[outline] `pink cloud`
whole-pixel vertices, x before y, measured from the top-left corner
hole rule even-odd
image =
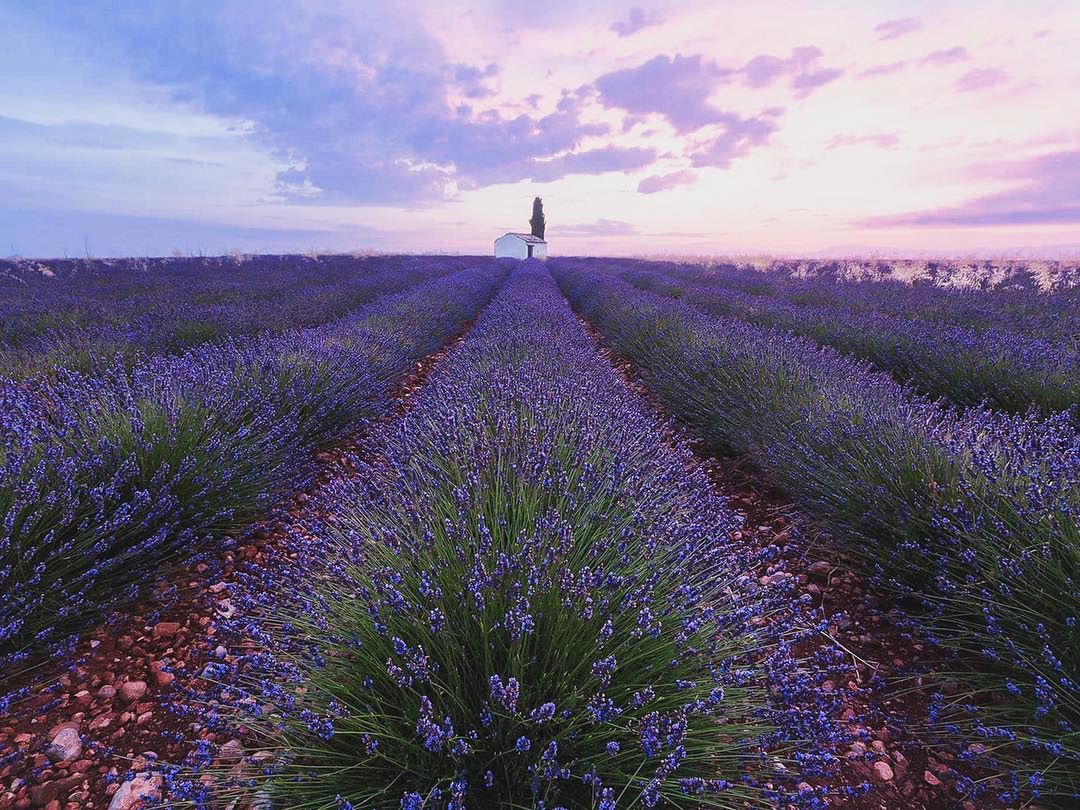
[[[1008,76],[1002,71],[995,69],[973,69],[958,79],[954,86],[955,90],[959,92],[973,92],[1002,84],[1008,80]]]
[[[777,128],[776,119],[783,111],[779,108],[771,108],[754,117],[743,118],[730,113],[724,124],[723,132],[690,154],[693,167],[729,168],[733,160],[747,154],[752,147],[764,144]]]
[[[922,23],[919,19],[911,17],[888,20],[877,25],[874,30],[879,36],[879,40],[889,40],[897,38],[913,32],[922,28]]]
[[[940,50],[936,50],[928,54],[921,60],[921,64],[928,65],[945,65],[970,60],[971,56],[967,49],[962,46],[957,46],[952,48]]]
[[[869,228],[885,228],[911,226],[938,227],[968,227],[1067,224],[1080,223],[1080,150],[1048,154],[1002,166],[978,167],[978,171],[1015,181],[1015,188],[980,197],[957,206],[869,218],[859,221],[858,225]]]
[[[822,50],[815,46],[809,45],[793,48],[790,55],[786,57],[764,54],[756,56],[747,62],[741,70],[746,85],[753,88],[759,88],[767,86],[783,76],[791,76],[789,85],[799,97],[804,97],[815,89],[836,79],[843,73],[840,69],[818,67],[817,63],[824,54]]]
[[[715,87],[730,76],[733,71],[706,60],[701,55],[672,57],[658,55],[636,68],[623,69],[602,75],[595,82],[601,103],[607,107],[620,108],[637,115],[657,113],[666,117],[679,133],[685,133],[722,120],[725,114],[707,101]]]
[[[638,192],[645,194],[651,194],[694,183],[697,178],[696,173],[686,170],[661,175],[653,175],[642,180],[638,186]]]
[[[617,20],[610,26],[610,30],[616,33],[620,38],[630,36],[646,28],[661,24],[664,20],[653,14],[648,14],[641,8],[636,6],[631,8],[625,20]]]
[[[868,144],[884,149],[894,149],[899,147],[900,143],[899,133],[895,132],[888,133],[878,133],[863,135],[846,135],[840,134],[833,137],[825,147],[829,150],[850,146]]]
[[[905,60],[901,60],[893,63],[876,65],[869,68],[857,74],[858,78],[869,78],[877,76],[889,75],[904,70],[909,63]]]
[[[600,218],[594,222],[559,226],[552,226],[550,230],[560,236],[566,235],[599,237],[630,236],[637,233],[637,228],[632,224],[625,221]]]

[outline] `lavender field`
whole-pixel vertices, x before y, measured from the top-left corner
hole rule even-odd
[[[538,808],[1070,807],[1080,800],[1080,293],[1074,265],[924,263],[914,281],[887,263],[509,259],[445,256],[240,256],[218,259],[0,262],[0,808]]]

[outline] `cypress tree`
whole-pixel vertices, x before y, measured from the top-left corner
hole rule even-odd
[[[540,239],[544,239],[545,229],[546,225],[541,197],[534,197],[532,216],[529,222],[531,226],[531,233]]]

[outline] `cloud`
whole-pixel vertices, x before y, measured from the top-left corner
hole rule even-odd
[[[624,69],[602,75],[595,80],[600,102],[607,108],[620,108],[634,115],[659,114],[667,118],[680,134],[690,132],[723,119],[724,113],[709,103],[708,99],[715,88],[730,77],[733,71],[706,60],[701,56],[673,56],[659,55],[637,67]]]
[[[835,136],[828,142],[826,149],[831,150],[843,147],[867,144],[884,149],[896,149],[900,143],[899,133],[895,132],[889,133],[877,133],[862,135],[849,135],[839,134]]]
[[[783,111],[779,108],[771,108],[754,117],[742,118],[734,114],[727,114],[722,133],[713,138],[691,153],[691,164],[695,167],[729,168],[734,159],[744,156],[755,146],[764,144],[777,128],[776,119]]]
[[[844,72],[840,69],[824,68],[817,66],[818,60],[824,55],[820,48],[811,45],[793,48],[789,56],[782,57],[766,54],[755,56],[746,63],[741,70],[746,85],[753,88],[759,88],[767,86],[784,76],[790,76],[789,86],[796,91],[797,96],[804,97],[817,88],[838,78]]]
[[[995,69],[973,69],[960,77],[954,85],[954,89],[958,92],[971,92],[985,89],[1002,84],[1008,80],[1008,76],[1002,71]]]
[[[350,12],[349,6],[284,0],[254,16],[241,0],[227,0],[194,14],[185,4],[130,5],[104,15],[90,2],[54,15],[70,40],[120,63],[140,83],[155,86],[175,100],[215,116],[251,122],[250,140],[291,166],[278,177],[278,192],[295,201],[398,204],[444,198],[451,183],[466,188],[501,181],[529,166],[579,149],[584,139],[605,135],[607,127],[581,121],[581,100],[571,94],[549,115],[475,111],[460,99],[482,99],[492,93],[489,83],[501,72],[497,64],[472,65],[447,58],[442,45],[413,14],[392,7],[366,6],[362,14]],[[576,161],[562,160],[569,171]]]
[[[887,20],[874,27],[880,41],[895,39],[918,30],[922,28],[922,23],[919,19],[911,17]]]
[[[1049,154],[1008,164],[974,168],[976,174],[1000,177],[1015,184],[1011,189],[978,198],[957,206],[924,211],[874,217],[858,221],[857,225],[870,228],[917,227],[965,227],[1080,224],[1080,150]]]
[[[842,70],[818,66],[823,53],[816,45],[795,47],[787,57],[764,54],[754,57],[738,70],[722,66],[699,55],[659,55],[636,67],[623,69],[602,75],[596,79],[595,86],[600,101],[605,107],[622,109],[630,114],[624,125],[624,130],[640,122],[643,115],[656,114],[664,116],[681,135],[715,124],[731,125],[736,117],[710,102],[710,98],[717,89],[737,75],[742,75],[744,84],[754,89],[768,86],[783,77],[789,78],[789,85],[797,97],[803,97],[842,75]]]
[[[697,178],[696,173],[686,170],[660,175],[654,175],[644,178],[639,184],[637,189],[639,193],[651,194],[694,183]]]
[[[475,99],[494,95],[495,91],[485,84],[485,80],[492,78],[502,70],[497,64],[490,63],[483,68],[465,64],[456,64],[449,66],[449,75],[453,83],[459,87],[467,98]]]
[[[970,60],[971,56],[967,49],[962,46],[957,46],[952,48],[932,51],[920,60],[920,64],[927,65],[946,65],[958,62]]]
[[[913,64],[921,66],[942,66],[970,60],[972,56],[964,46],[956,46],[951,48],[932,51]],[[890,75],[904,70],[912,64],[908,59],[890,63],[875,65],[857,74],[857,78],[871,78],[879,76]]]
[[[587,150],[567,153],[548,159],[527,159],[516,163],[501,165],[490,170],[478,172],[483,185],[531,180],[537,182],[551,182],[569,175],[593,175],[611,172],[628,172],[642,169],[652,164],[658,157],[655,149],[640,147],[621,147],[611,145]]]
[[[637,228],[629,222],[600,218],[594,222],[579,224],[559,226],[554,225],[549,229],[558,236],[582,236],[605,237],[630,236],[638,233]]]
[[[792,78],[790,85],[799,97],[804,97],[814,90],[840,77],[844,72],[840,69],[827,69],[823,68],[799,74]]]
[[[857,78],[870,78],[878,76],[889,75],[902,71],[909,65],[906,59],[892,63],[875,65],[857,74]]]
[[[648,27],[661,24],[664,20],[653,14],[648,14],[641,8],[636,6],[631,8],[626,20],[618,20],[611,24],[610,30],[616,33],[620,38],[630,36]]]
[[[362,226],[314,228],[253,227],[231,222],[209,222],[180,217],[156,217],[59,209],[45,210],[8,209],[0,207],[0,243],[7,250],[26,256],[59,258],[64,255],[79,256],[87,249],[93,257],[168,255],[175,250],[198,255],[223,255],[231,250],[254,252],[299,252],[314,247],[350,251],[361,244],[386,245],[388,236],[386,232]]]

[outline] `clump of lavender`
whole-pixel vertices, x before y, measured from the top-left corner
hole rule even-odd
[[[552,270],[577,308],[592,320],[616,349],[637,363],[650,387],[676,415],[713,444],[750,457],[851,548],[882,583],[921,606],[928,634],[956,652],[953,671],[933,681],[931,727],[985,772],[985,779],[961,787],[1013,805],[1021,796],[1075,798],[1080,750],[1080,652],[1076,634],[1080,556],[1080,437],[1069,414],[1014,416],[976,407],[961,414],[914,394],[872,368],[800,337],[760,328],[736,319],[708,317],[684,303],[637,290],[590,263],[552,262]]]
[[[235,256],[210,258],[175,258],[88,261],[76,260],[50,261],[47,267],[12,267],[7,275],[0,259],[0,371],[19,379],[48,376],[57,368],[92,371],[97,358],[121,355],[128,366],[145,355],[179,354],[207,341],[312,327],[345,316],[374,299],[478,264],[477,259],[393,256],[368,257]]]
[[[129,367],[121,361],[102,360],[89,375],[60,368],[51,377],[20,381],[0,376],[0,593],[0,667],[17,664],[56,647],[162,572],[162,566],[200,552],[213,533],[236,527],[309,470],[311,453],[382,410],[388,386],[441,344],[488,300],[505,275],[491,264],[425,283],[406,293],[388,296],[346,317],[309,329],[205,344],[179,356],[148,357]]]
[[[331,520],[300,538],[298,558],[251,587],[264,619],[246,628],[274,653],[250,656],[227,693],[248,716],[245,722],[277,756],[275,765],[237,784],[288,806],[413,808],[634,806],[731,807],[768,804],[778,796],[760,746],[775,735],[759,657],[783,632],[784,616],[744,573],[751,564],[724,539],[738,523],[681,446],[664,444],[662,427],[597,352],[545,270],[527,265],[515,273],[467,338],[428,381],[414,409],[371,448],[378,461],[324,495]],[[785,670],[778,665],[774,692],[785,691]]]
[[[1036,317],[1025,313],[1038,301],[1047,302],[1043,309],[1053,311],[1049,303],[1065,296],[1028,293],[1020,316],[1011,317],[1005,312],[979,319],[974,313],[957,314],[952,322],[945,318],[941,292],[926,285],[911,289],[900,317],[868,308],[873,294],[860,289],[873,283],[836,285],[804,280],[792,289],[792,281],[760,273],[750,276],[719,273],[705,281],[688,279],[686,270],[669,268],[673,276],[640,268],[623,273],[624,278],[639,287],[683,299],[708,314],[729,317],[806,337],[843,353],[866,360],[895,379],[933,397],[944,397],[958,406],[989,405],[1012,413],[1024,413],[1034,406],[1047,415],[1080,405],[1080,356],[1075,347],[1075,335],[1063,328],[1070,310],[1061,306],[1051,317],[1044,311],[1036,324],[1045,324],[1045,331],[1029,325]],[[934,323],[915,316],[917,303],[936,304],[940,317]],[[740,288],[762,291],[762,285],[773,294],[752,294]],[[968,296],[954,292],[962,305]],[[1072,318],[1080,317],[1074,307]]]

